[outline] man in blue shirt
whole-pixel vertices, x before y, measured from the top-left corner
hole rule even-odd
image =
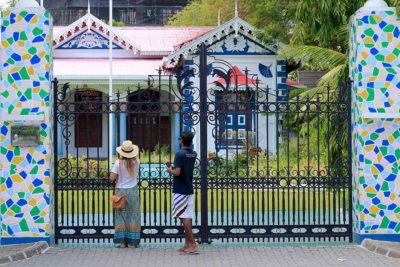
[[[190,132],[183,132],[180,138],[180,144],[181,148],[175,155],[174,166],[169,166],[168,173],[173,174],[173,203],[172,212],[174,218],[179,218],[184,226],[185,234],[185,245],[180,250],[181,252],[189,254],[198,253],[198,249],[192,231],[192,219],[194,214],[193,193],[193,172],[197,154],[192,148],[191,149],[194,135]]]

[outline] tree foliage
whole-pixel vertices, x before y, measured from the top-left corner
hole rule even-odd
[[[349,38],[348,25],[351,16],[360,8],[364,5],[367,0],[299,0],[296,9],[294,32],[291,41],[291,45],[284,48],[280,53],[284,58],[302,62],[303,66],[307,66],[311,70],[318,70],[327,71],[327,74],[323,76],[319,82],[319,86],[330,84],[337,88],[340,80],[346,79],[348,74],[348,59],[347,55]],[[389,6],[396,6],[399,11],[400,0],[387,0]],[[318,88],[310,90],[318,92]]]
[[[294,19],[293,35],[291,41],[292,44],[300,44],[315,45],[336,50],[342,52],[346,52],[348,41],[348,23],[351,16],[360,8],[365,4],[367,0],[302,0],[297,1],[296,12]],[[400,0],[388,0],[387,2],[389,6],[395,6],[399,7]]]
[[[349,17],[360,7],[363,5],[364,0],[302,0],[298,2],[295,18],[296,23],[293,36],[291,42],[294,44],[301,44],[316,45],[341,51],[346,48],[344,46],[346,37],[342,33],[342,28],[345,24],[346,30]]]
[[[262,1],[258,0],[248,0],[249,9],[253,11],[250,21],[256,28],[260,29],[259,37],[267,43],[279,42],[284,43],[289,43],[293,34],[294,20],[293,20],[296,10],[297,0],[266,0]]]
[[[261,31],[260,38],[269,43],[278,41],[279,42],[288,43],[292,34],[292,19],[295,13],[297,0],[238,0],[238,5],[239,17],[249,22]],[[168,24],[172,26],[214,26],[218,24],[218,10],[220,10],[221,24],[230,20],[234,17],[235,0],[194,0],[182,10],[170,19]]]
[[[230,20],[234,17],[235,1],[233,0],[228,1],[224,0],[192,0],[188,5],[179,12],[169,19],[168,25],[175,26],[214,26],[218,24],[218,10],[220,10],[221,24]],[[254,10],[250,10],[248,3],[248,0],[238,0],[238,7],[240,18],[250,21],[253,16],[254,18]]]
[[[259,35],[264,41],[271,42],[272,40],[288,44],[303,45],[316,45],[322,47],[329,48],[341,52],[345,52],[347,48],[348,32],[348,22],[350,18],[358,9],[364,5],[367,0],[238,0],[239,16],[252,24],[260,30]],[[234,17],[234,0],[192,0],[186,7],[170,19],[169,25],[176,26],[215,26],[218,22],[218,10],[221,10],[221,23],[226,22]],[[400,7],[400,0],[387,0],[388,5]]]
[[[114,19],[112,21],[112,26],[115,27],[124,27],[125,25],[125,23],[121,21],[118,21]],[[108,25],[109,25],[109,21],[105,19],[101,19],[101,21]]]
[[[347,55],[338,51],[331,49],[317,46],[303,45],[288,45],[280,51],[280,56],[286,59],[291,59],[302,62],[304,64],[308,64],[312,70],[324,70],[328,72],[323,76],[319,82],[319,88],[311,89],[302,94],[304,96],[310,96],[314,95],[322,90],[324,90],[327,85],[330,85],[337,89],[340,82],[345,80],[348,72],[348,59]]]

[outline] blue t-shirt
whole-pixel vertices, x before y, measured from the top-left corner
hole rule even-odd
[[[195,162],[197,157],[197,153],[191,148],[183,148],[176,153],[174,161],[174,168],[181,168],[180,176],[173,176],[173,193],[176,193],[185,195],[189,195],[193,194],[193,173]]]

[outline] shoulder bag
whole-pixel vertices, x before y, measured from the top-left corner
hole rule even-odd
[[[112,207],[115,209],[120,210],[121,210],[125,208],[125,195],[117,195],[116,192],[116,188],[118,179],[121,177],[122,180],[122,170],[121,165],[122,163],[120,159],[119,164],[119,174],[115,184],[114,189],[113,195],[111,198]],[[122,184],[122,181],[121,182]]]

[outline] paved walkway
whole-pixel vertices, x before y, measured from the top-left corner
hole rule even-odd
[[[3,266],[54,267],[58,266],[67,267],[81,267],[92,266],[96,267],[107,266],[114,266],[119,267],[130,266],[142,266],[161,267],[172,266],[176,267],[183,266],[227,266],[231,267],[240,266],[249,266],[253,267],[262,266],[277,266],[281,267],[296,266],[353,266],[362,267],[369,266],[373,267],[380,266],[400,266],[400,260],[388,257],[368,251],[360,246],[347,244],[338,246],[321,246],[275,247],[253,246],[218,247],[216,246],[209,247],[205,246],[200,249],[200,254],[196,255],[180,255],[175,248],[151,248],[148,244],[138,249],[130,248],[126,249],[104,248],[52,248],[42,255],[21,261],[10,263]]]
[[[12,255],[24,249],[28,246],[26,245],[12,245],[8,246],[1,246],[0,249],[0,258],[6,257],[10,255]]]
[[[43,241],[39,242],[36,242],[36,243],[16,245],[0,246],[0,265],[5,264],[11,262],[17,261],[30,258],[36,255],[39,255],[45,252],[49,249],[49,247],[47,243]]]

